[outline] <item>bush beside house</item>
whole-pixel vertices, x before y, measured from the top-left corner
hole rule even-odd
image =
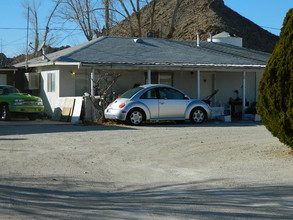
[[[259,96],[257,110],[261,117],[263,122],[269,131],[283,143],[287,145],[293,150],[293,72],[293,9],[290,9],[284,21],[279,41],[277,44],[262,76],[259,87]]]

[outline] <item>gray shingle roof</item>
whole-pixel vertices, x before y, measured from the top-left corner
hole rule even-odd
[[[196,47],[196,42],[192,41],[184,41],[153,38],[141,38],[141,43],[135,42],[135,38],[119,37],[100,37],[89,42],[67,49],[46,55],[50,61],[43,60],[41,57],[29,60],[29,66],[33,66],[61,64],[74,64],[78,63],[82,65],[146,65],[202,66],[239,66],[256,67],[258,66],[263,68],[269,58],[269,54],[244,48],[234,46],[226,44],[203,42],[200,43],[200,47]],[[15,66],[25,66],[24,62]]]

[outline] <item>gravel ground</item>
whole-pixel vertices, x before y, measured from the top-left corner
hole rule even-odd
[[[0,121],[0,179],[0,219],[200,219],[293,219],[293,155],[289,153],[289,149],[272,136],[262,124],[249,122],[235,123],[209,122],[201,125],[165,123],[161,124],[148,124],[138,127],[121,125],[93,126],[74,125],[47,121],[16,121],[6,122]]]

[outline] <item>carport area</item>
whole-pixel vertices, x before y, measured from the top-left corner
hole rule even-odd
[[[1,155],[0,186],[0,219],[292,219],[293,209],[293,158],[288,149],[269,133],[261,123],[244,122],[238,123],[210,122],[199,125],[166,123],[150,123],[137,127],[113,124],[89,126],[75,125],[64,123],[38,120],[33,122],[24,121],[0,122],[0,151]]]

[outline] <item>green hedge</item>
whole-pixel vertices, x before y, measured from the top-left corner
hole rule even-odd
[[[269,131],[283,143],[287,145],[293,150],[293,86],[292,88],[293,80],[293,9],[290,9],[285,17],[282,30],[281,29],[280,39],[276,45],[274,50],[268,62],[265,70],[262,76],[259,87],[259,95],[257,107],[257,111],[266,127]]]

